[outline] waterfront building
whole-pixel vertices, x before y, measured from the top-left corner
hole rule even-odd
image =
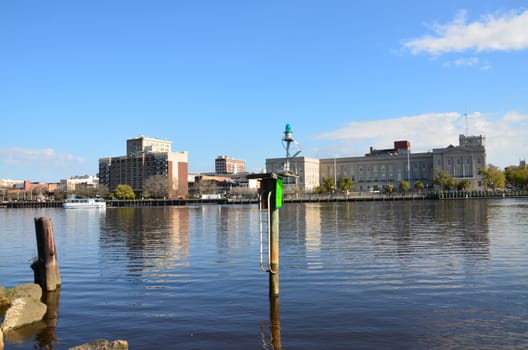
[[[465,180],[469,180],[471,184],[470,188],[475,189],[484,189],[483,178],[479,173],[479,170],[487,167],[485,147],[485,136],[469,136],[459,135],[459,146],[451,146],[441,149],[433,149],[433,163],[435,167],[444,171],[448,175],[453,177],[456,181]]]
[[[387,185],[391,185],[397,189],[403,181],[407,181],[412,188],[416,182],[422,182],[426,188],[434,188],[435,169],[444,171],[456,181],[469,180],[471,189],[483,189],[483,180],[478,170],[486,166],[486,154],[483,136],[471,136],[459,135],[459,146],[448,145],[448,147],[435,149],[431,152],[411,153],[410,141],[394,141],[394,147],[390,149],[378,150],[371,148],[369,153],[362,157],[333,158],[321,159],[321,179],[332,178],[337,181],[341,178],[349,177],[356,186],[355,191],[373,191],[380,190]]]
[[[98,176],[93,176],[85,175],[83,176],[75,176],[65,179],[60,180],[59,188],[64,191],[69,192],[73,192],[80,187],[85,188],[96,188],[99,183],[99,179]]]
[[[411,185],[417,181],[421,181],[427,186],[432,186],[433,172],[431,157],[429,153],[419,153],[411,154],[411,145],[408,140],[394,141],[394,147],[389,149],[384,149],[378,150],[371,147],[369,152],[365,156],[321,159],[321,174],[322,184],[326,178],[333,179],[335,183],[338,183],[339,179],[349,177],[354,185],[351,191],[357,191],[361,192],[382,190],[387,185],[391,185],[395,188],[399,187],[401,182],[408,181]]]
[[[171,141],[140,136],[139,137],[127,140],[127,155],[125,156],[103,158],[99,159],[99,183],[107,186],[110,192],[114,191],[120,183],[130,185],[137,195],[141,195],[146,180],[153,176],[159,176],[167,182],[168,198],[175,198],[186,197],[188,193],[188,152],[171,152]]]
[[[230,174],[245,173],[245,160],[238,160],[224,155],[222,156],[218,156],[215,160],[215,173],[220,175],[223,174]]]
[[[459,146],[448,145],[448,147],[435,149],[431,152],[412,153],[410,140],[395,141],[392,148],[378,150],[371,147],[369,152],[363,156],[345,157],[336,157],[320,159],[302,157],[290,159],[290,170],[299,175],[297,180],[287,180],[289,184],[293,182],[298,191],[310,191],[318,186],[322,186],[326,179],[330,178],[337,184],[341,178],[349,178],[353,184],[352,191],[364,192],[381,190],[387,185],[392,185],[397,190],[402,182],[407,181],[412,188],[417,181],[422,182],[426,188],[434,188],[435,169],[445,172],[457,181],[466,180],[470,181],[470,189],[480,190],[484,188],[483,178],[479,170],[486,167],[485,137],[459,135]],[[266,159],[266,168],[268,172],[281,172],[285,168],[286,158]]]
[[[1,191],[2,193],[2,200],[42,200],[55,192],[59,185],[58,183],[32,182],[26,180],[22,181],[16,181],[9,187],[5,188]]]
[[[171,141],[153,138],[149,138],[142,136],[138,136],[140,137],[129,139],[127,141],[127,156],[131,156],[131,157],[140,155],[143,153],[171,153]]]
[[[288,166],[285,158],[274,158],[266,159],[266,172],[274,172],[279,173],[284,172],[286,168],[297,176],[294,177],[286,177],[283,179],[285,188],[285,191],[300,192],[311,192],[320,185],[320,160],[316,158],[306,157],[296,157],[288,159]]]
[[[17,186],[23,186],[24,182],[24,180],[18,180],[4,179],[0,179],[0,188],[13,188]]]

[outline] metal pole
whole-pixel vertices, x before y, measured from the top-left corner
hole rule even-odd
[[[337,172],[336,161],[336,157],[334,154],[334,187],[336,191],[337,189]]]

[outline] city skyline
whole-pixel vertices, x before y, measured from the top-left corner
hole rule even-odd
[[[412,152],[422,152],[457,144],[459,134],[486,136],[487,162],[503,168],[528,158],[528,87],[524,81],[528,74],[528,11],[523,1],[390,2],[298,1],[257,3],[204,1],[199,3],[100,1],[83,2],[53,1],[47,4],[16,2],[0,3],[0,39],[4,48],[0,60],[0,113],[5,127],[0,144],[0,178],[52,182],[72,176],[97,174],[99,158],[125,155],[124,140],[141,135],[172,141],[172,152],[188,151],[190,173],[213,172],[218,154],[246,161],[246,171],[257,172],[265,168],[265,159],[284,156],[281,140],[286,122],[292,125],[293,135],[307,157],[324,158],[365,155],[371,146],[380,149],[390,147],[395,140],[410,140]]]

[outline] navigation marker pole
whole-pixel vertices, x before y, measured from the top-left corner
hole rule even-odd
[[[247,177],[250,179],[259,179],[259,189],[258,193],[259,199],[259,210],[267,210],[267,217],[268,223],[267,228],[268,240],[268,255],[267,270],[263,268],[262,250],[262,236],[261,239],[261,254],[260,261],[263,271],[269,272],[269,297],[279,296],[279,210],[282,206],[283,190],[283,178],[288,177],[296,177],[298,176],[289,170],[290,160],[302,152],[300,149],[292,156],[290,153],[291,144],[294,143],[299,149],[300,147],[297,142],[292,138],[292,130],[290,124],[286,124],[284,135],[282,139],[284,147],[286,151],[286,157],[284,165],[283,172],[277,173],[273,172],[258,174],[252,174]]]

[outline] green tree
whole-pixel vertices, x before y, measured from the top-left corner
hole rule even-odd
[[[505,169],[505,174],[507,182],[512,185],[519,187],[524,187],[525,189],[528,185],[528,167],[523,167],[511,166]]]
[[[497,167],[491,164],[489,164],[487,169],[480,169],[480,174],[484,176],[484,182],[486,187],[494,189],[500,188],[504,188],[506,179],[504,171],[501,170]]]
[[[440,186],[445,190],[451,190],[455,189],[457,185],[456,182],[453,177],[449,176],[446,172],[440,169],[435,169],[435,173],[434,178],[433,180],[435,184]]]
[[[404,180],[400,182],[400,191],[405,192],[409,191],[411,186],[409,182]]]
[[[114,192],[115,197],[119,199],[133,199],[135,198],[135,194],[131,186],[126,184],[121,184],[117,186],[115,191]]]
[[[331,178],[326,178],[323,183],[323,187],[326,192],[334,192],[336,189],[335,183],[333,179]]]
[[[384,188],[385,192],[389,194],[390,196],[394,190],[394,186],[392,184],[388,184],[384,186]]]
[[[324,192],[322,187],[320,186],[316,186],[313,190],[314,193],[316,194],[320,194]]]
[[[464,179],[460,181],[459,181],[457,185],[457,189],[461,191],[468,190],[470,188],[471,184],[471,183],[468,179]]]
[[[418,182],[415,182],[415,186],[414,187],[421,193],[425,187],[424,183],[420,181],[416,181]]]
[[[348,194],[348,193],[352,187],[352,182],[350,178],[348,177],[343,177],[345,178],[340,178],[338,182],[338,188],[346,194]]]

